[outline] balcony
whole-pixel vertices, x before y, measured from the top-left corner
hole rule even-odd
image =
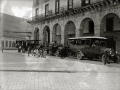
[[[44,13],[33,17],[28,20],[28,23],[34,23],[43,22],[49,20],[55,19],[59,17],[63,17],[73,15],[80,13],[84,13],[88,11],[95,10],[100,11],[104,8],[108,6],[115,5],[117,5],[120,1],[119,0],[115,0],[113,3],[113,0],[102,0],[96,1],[94,0],[94,2],[92,1],[89,5],[81,6],[81,4],[82,3],[78,2],[73,3],[73,8],[68,10],[68,7],[66,6],[60,7],[58,14],[57,12],[56,14],[55,10],[49,10],[46,14]]]

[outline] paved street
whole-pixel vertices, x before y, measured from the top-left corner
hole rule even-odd
[[[94,60],[96,61],[84,60],[78,60],[72,57],[70,58],[61,59],[58,57],[51,56],[47,56],[47,58],[39,58],[32,56],[27,56],[27,54],[19,53],[16,52],[18,51],[4,51],[4,53],[0,53],[0,90],[120,90],[120,64],[114,63],[109,64],[111,65],[106,65],[106,66],[100,61]]]

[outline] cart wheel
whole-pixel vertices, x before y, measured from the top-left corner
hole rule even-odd
[[[81,51],[80,53],[79,51],[77,54],[77,59],[80,60],[83,58],[82,55]]]
[[[55,56],[58,57],[59,55],[59,51],[56,51]]]

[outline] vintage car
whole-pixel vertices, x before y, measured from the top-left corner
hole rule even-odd
[[[115,46],[116,48],[115,43],[115,41],[113,40],[108,40],[108,39],[104,37],[91,36],[87,36],[85,37],[69,38],[68,40],[69,50],[71,54],[76,56],[78,60],[79,59],[80,60],[84,58],[84,57],[88,57],[87,58],[92,60],[93,58],[100,59],[104,62],[105,59],[104,54],[104,53],[106,49],[109,53],[109,57],[111,57],[108,59],[111,59],[115,62],[119,62],[120,58],[119,60],[119,55],[117,55],[117,52]]]

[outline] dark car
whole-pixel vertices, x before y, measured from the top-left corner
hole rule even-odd
[[[59,52],[60,50],[63,46],[62,44],[56,44],[53,42],[48,44],[50,45],[47,47],[47,51],[48,50],[50,55],[54,55],[59,56]]]
[[[73,38],[69,38],[69,49],[71,54],[76,56],[77,58],[77,59],[81,60],[82,58],[87,57],[89,59],[97,58],[102,60],[103,62],[104,60],[104,53],[106,49],[110,54],[111,55],[109,55],[112,60],[116,60],[113,62],[119,62],[119,54],[118,56],[116,52],[117,52],[115,48],[114,41],[110,41],[106,38],[104,37],[88,36],[86,37],[81,37]],[[113,43],[113,45],[111,44],[109,43]]]

